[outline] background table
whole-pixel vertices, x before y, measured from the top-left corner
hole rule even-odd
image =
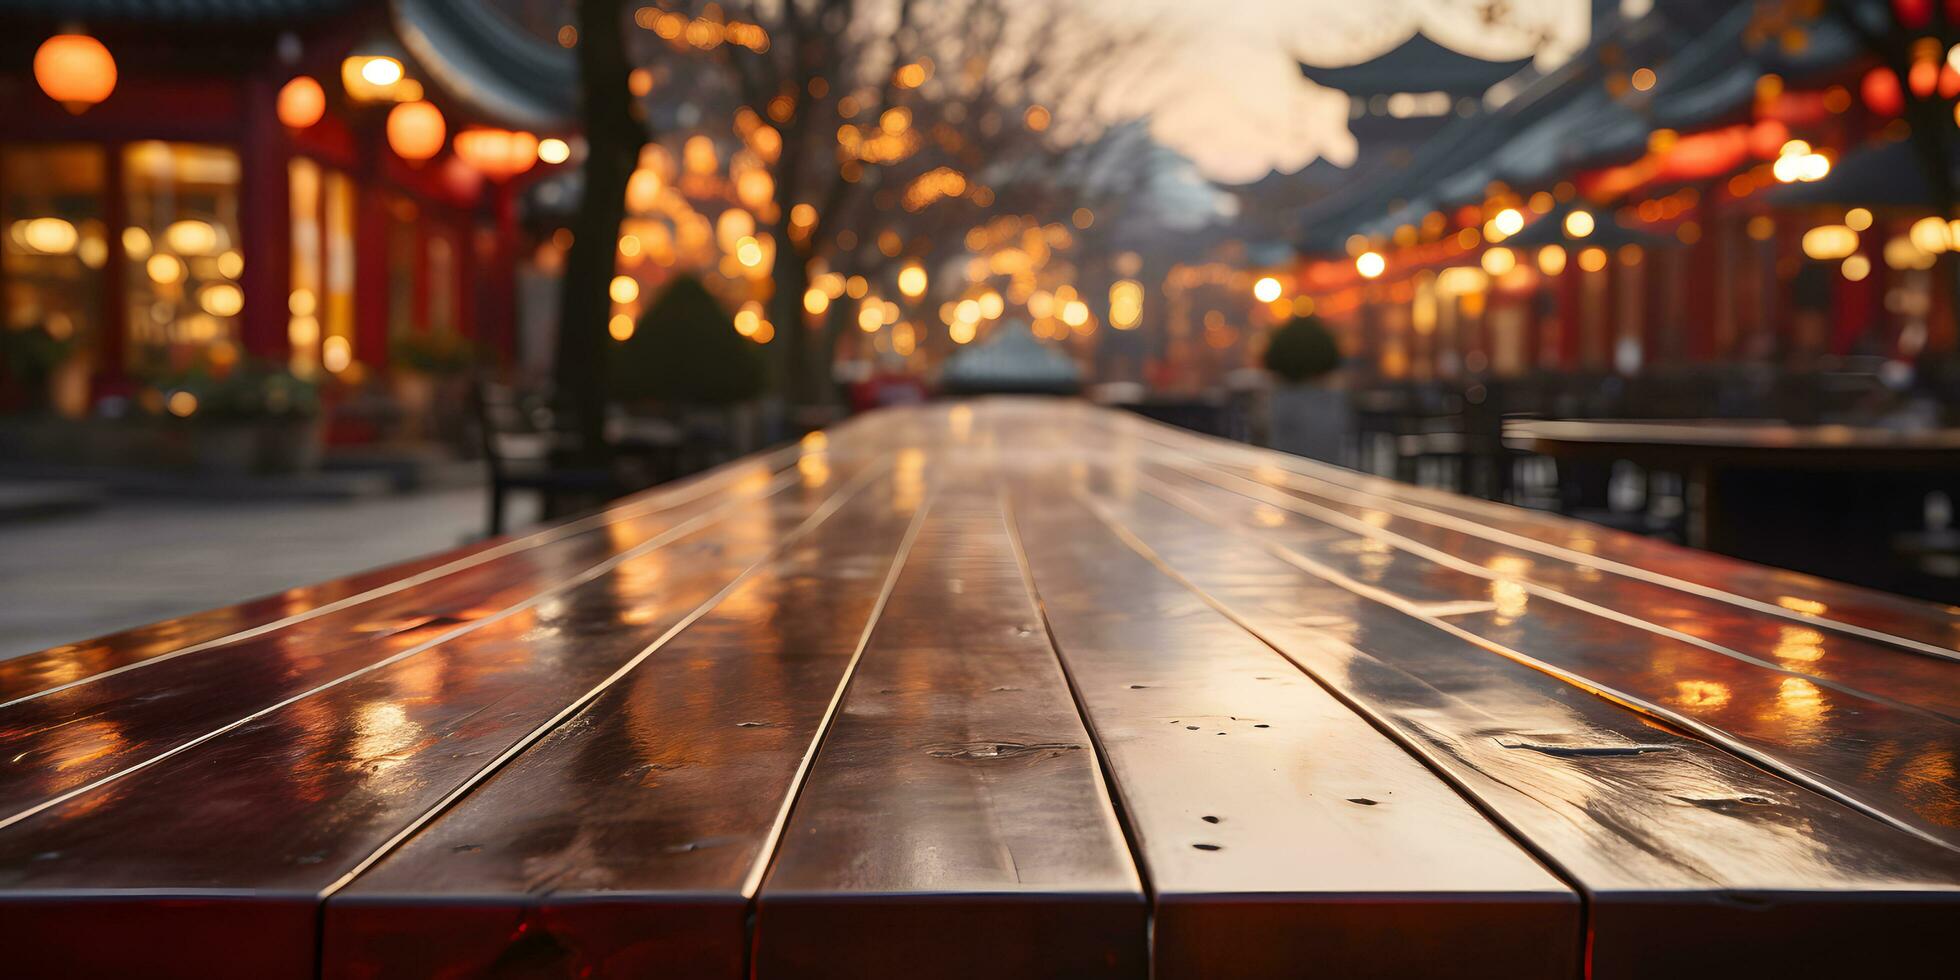
[[[1960,574],[1930,575],[1916,563],[1915,554],[1926,541],[1925,499],[1936,491],[1960,502],[1960,429],[1905,431],[1843,426],[1791,426],[1778,423],[1721,422],[1529,421],[1506,422],[1507,445],[1564,461],[1607,463],[1624,460],[1648,469],[1677,473],[1688,479],[1688,544],[1732,556],[1847,579],[1948,602],[1960,602]]]

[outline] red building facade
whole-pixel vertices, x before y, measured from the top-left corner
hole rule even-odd
[[[49,384],[51,407],[68,416],[87,414],[106,397],[141,395],[163,378],[250,361],[281,366],[301,377],[350,388],[384,376],[403,348],[460,339],[490,360],[513,353],[512,272],[520,246],[513,208],[522,174],[535,173],[540,136],[562,135],[569,122],[568,53],[500,21],[495,8],[461,4],[265,0],[229,5],[224,16],[190,14],[182,4],[40,4],[50,15],[0,11],[8,39],[0,48],[0,213],[5,265],[0,265],[0,327],[45,333],[61,353]],[[98,104],[64,105],[48,94],[61,75],[102,71],[95,63],[37,68],[36,57],[49,37],[70,33],[97,39],[113,59],[114,88]],[[554,60],[533,94],[511,97],[509,79],[526,73],[511,51]],[[459,153],[457,134],[486,132],[502,156]],[[471,36],[455,36],[460,16],[476,19]]]

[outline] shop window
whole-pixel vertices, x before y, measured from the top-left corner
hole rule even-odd
[[[347,370],[355,360],[354,253],[355,188],[346,174],[323,169],[313,159],[295,158],[288,165],[291,249],[288,337],[293,371],[307,377],[322,369],[336,373]]]
[[[290,366],[295,374],[309,378],[317,372],[320,359],[320,301],[322,293],[322,231],[320,218],[321,170],[317,163],[307,158],[295,157],[288,164],[288,184],[290,204],[290,260],[288,340],[290,351]]]
[[[222,364],[236,359],[243,294],[239,281],[245,261],[238,237],[240,162],[235,150],[217,146],[146,141],[127,145],[123,159],[127,223],[120,235],[125,255],[125,363],[133,375],[146,376],[188,368],[203,357]]]
[[[72,416],[87,411],[89,369],[103,347],[100,294],[109,252],[102,212],[107,160],[101,147],[93,145],[11,147],[0,152],[0,298],[0,358],[9,359],[8,372],[28,388],[33,403],[14,407],[51,408]]]

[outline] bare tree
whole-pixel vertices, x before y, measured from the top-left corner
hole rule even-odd
[[[773,205],[764,218],[777,247],[768,315],[781,328],[778,336],[791,400],[808,405],[827,399],[832,344],[851,319],[841,304],[814,330],[804,330],[804,298],[816,267],[872,277],[956,240],[961,232],[1012,203],[1022,207],[1032,195],[990,180],[991,175],[1053,186],[1056,181],[1041,166],[1007,167],[1009,161],[1055,161],[1066,149],[1055,128],[1065,122],[1093,134],[1093,103],[1122,52],[1133,51],[1139,39],[1090,32],[1068,5],[1033,6],[995,0],[734,0],[724,3],[673,3],[665,11],[722,26],[726,35],[759,26],[767,43],[709,43],[709,61],[721,69],[717,79],[695,79],[695,91],[721,81],[731,101],[774,129]],[[670,47],[704,47],[681,34]]]

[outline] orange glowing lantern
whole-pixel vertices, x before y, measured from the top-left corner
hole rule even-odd
[[[117,70],[113,57],[101,42],[87,35],[59,34],[49,38],[37,49],[33,62],[34,75],[41,89],[51,98],[59,102],[71,112],[78,114],[103,101],[112,93],[117,80]]]
[[[325,95],[321,84],[311,76],[299,75],[288,81],[277,94],[276,114],[282,124],[293,129],[305,129],[319,122],[325,111]]]
[[[386,122],[386,134],[389,145],[402,158],[412,161],[423,161],[433,158],[441,151],[446,134],[446,123],[440,111],[431,103],[424,101],[399,103],[390,110]]]
[[[538,138],[532,133],[480,127],[473,127],[457,133],[454,143],[457,155],[484,175],[496,180],[507,179],[527,171],[538,161]]]

